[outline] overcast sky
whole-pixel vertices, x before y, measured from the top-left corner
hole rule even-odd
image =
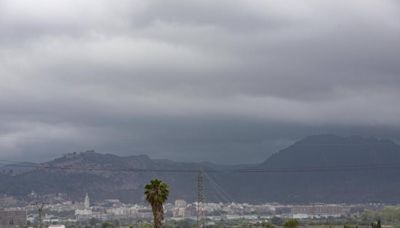
[[[211,161],[219,163],[249,163],[262,161],[270,154],[305,136],[326,133],[345,135],[361,134],[400,140],[400,2],[385,0],[275,0],[108,0],[0,0],[0,159],[44,161],[69,152],[93,149],[102,153],[114,153],[123,155],[146,154],[153,158],[165,158],[182,161]]]

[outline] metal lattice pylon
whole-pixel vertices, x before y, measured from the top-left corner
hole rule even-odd
[[[204,203],[205,199],[204,194],[204,180],[203,171],[201,170],[198,171],[197,180],[197,227],[200,228],[204,228],[205,226],[205,216]]]

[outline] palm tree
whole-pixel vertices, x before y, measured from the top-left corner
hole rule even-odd
[[[150,204],[151,205],[154,218],[154,227],[157,228],[161,228],[164,218],[164,214],[163,205],[166,200],[167,200],[169,193],[169,186],[165,183],[158,179],[154,179],[150,181],[150,183],[145,186],[145,191],[144,193],[146,197],[146,199]]]

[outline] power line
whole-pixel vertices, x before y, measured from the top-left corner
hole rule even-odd
[[[340,172],[351,171],[374,170],[381,169],[400,169],[400,164],[396,163],[382,163],[380,164],[358,164],[348,165],[326,166],[317,166],[289,167],[265,168],[255,168],[251,169],[251,168],[237,170],[233,170],[233,172],[258,173],[256,172],[278,173],[282,173],[305,172],[331,172],[336,171]]]
[[[260,168],[227,169],[203,169],[202,171],[206,173],[289,173],[312,172],[336,172],[359,171],[366,170],[389,169],[400,169],[400,164],[396,163],[382,163],[378,164],[357,164],[347,165],[325,166],[311,166],[289,167]],[[167,169],[159,168],[161,169],[153,168],[108,168],[90,167],[56,166],[44,163],[42,164],[32,164],[28,162],[21,162],[13,164],[6,164],[10,167],[30,168],[38,170],[61,170],[82,171],[113,172],[135,172],[139,173],[142,172],[165,173],[198,173],[198,169]],[[8,160],[0,160],[0,163],[9,162]],[[3,168],[7,168],[7,166],[3,166]]]
[[[205,176],[207,180],[209,180],[210,185],[209,186],[214,188],[216,194],[215,195],[216,197],[220,196],[223,201],[221,202],[229,203],[234,201],[230,196],[223,188],[223,187],[218,184],[209,174],[205,173],[204,172],[204,176]]]

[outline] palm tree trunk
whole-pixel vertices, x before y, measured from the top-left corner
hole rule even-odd
[[[154,228],[162,228],[163,224],[164,216],[163,206],[161,205],[152,205],[152,209],[154,220]]]

